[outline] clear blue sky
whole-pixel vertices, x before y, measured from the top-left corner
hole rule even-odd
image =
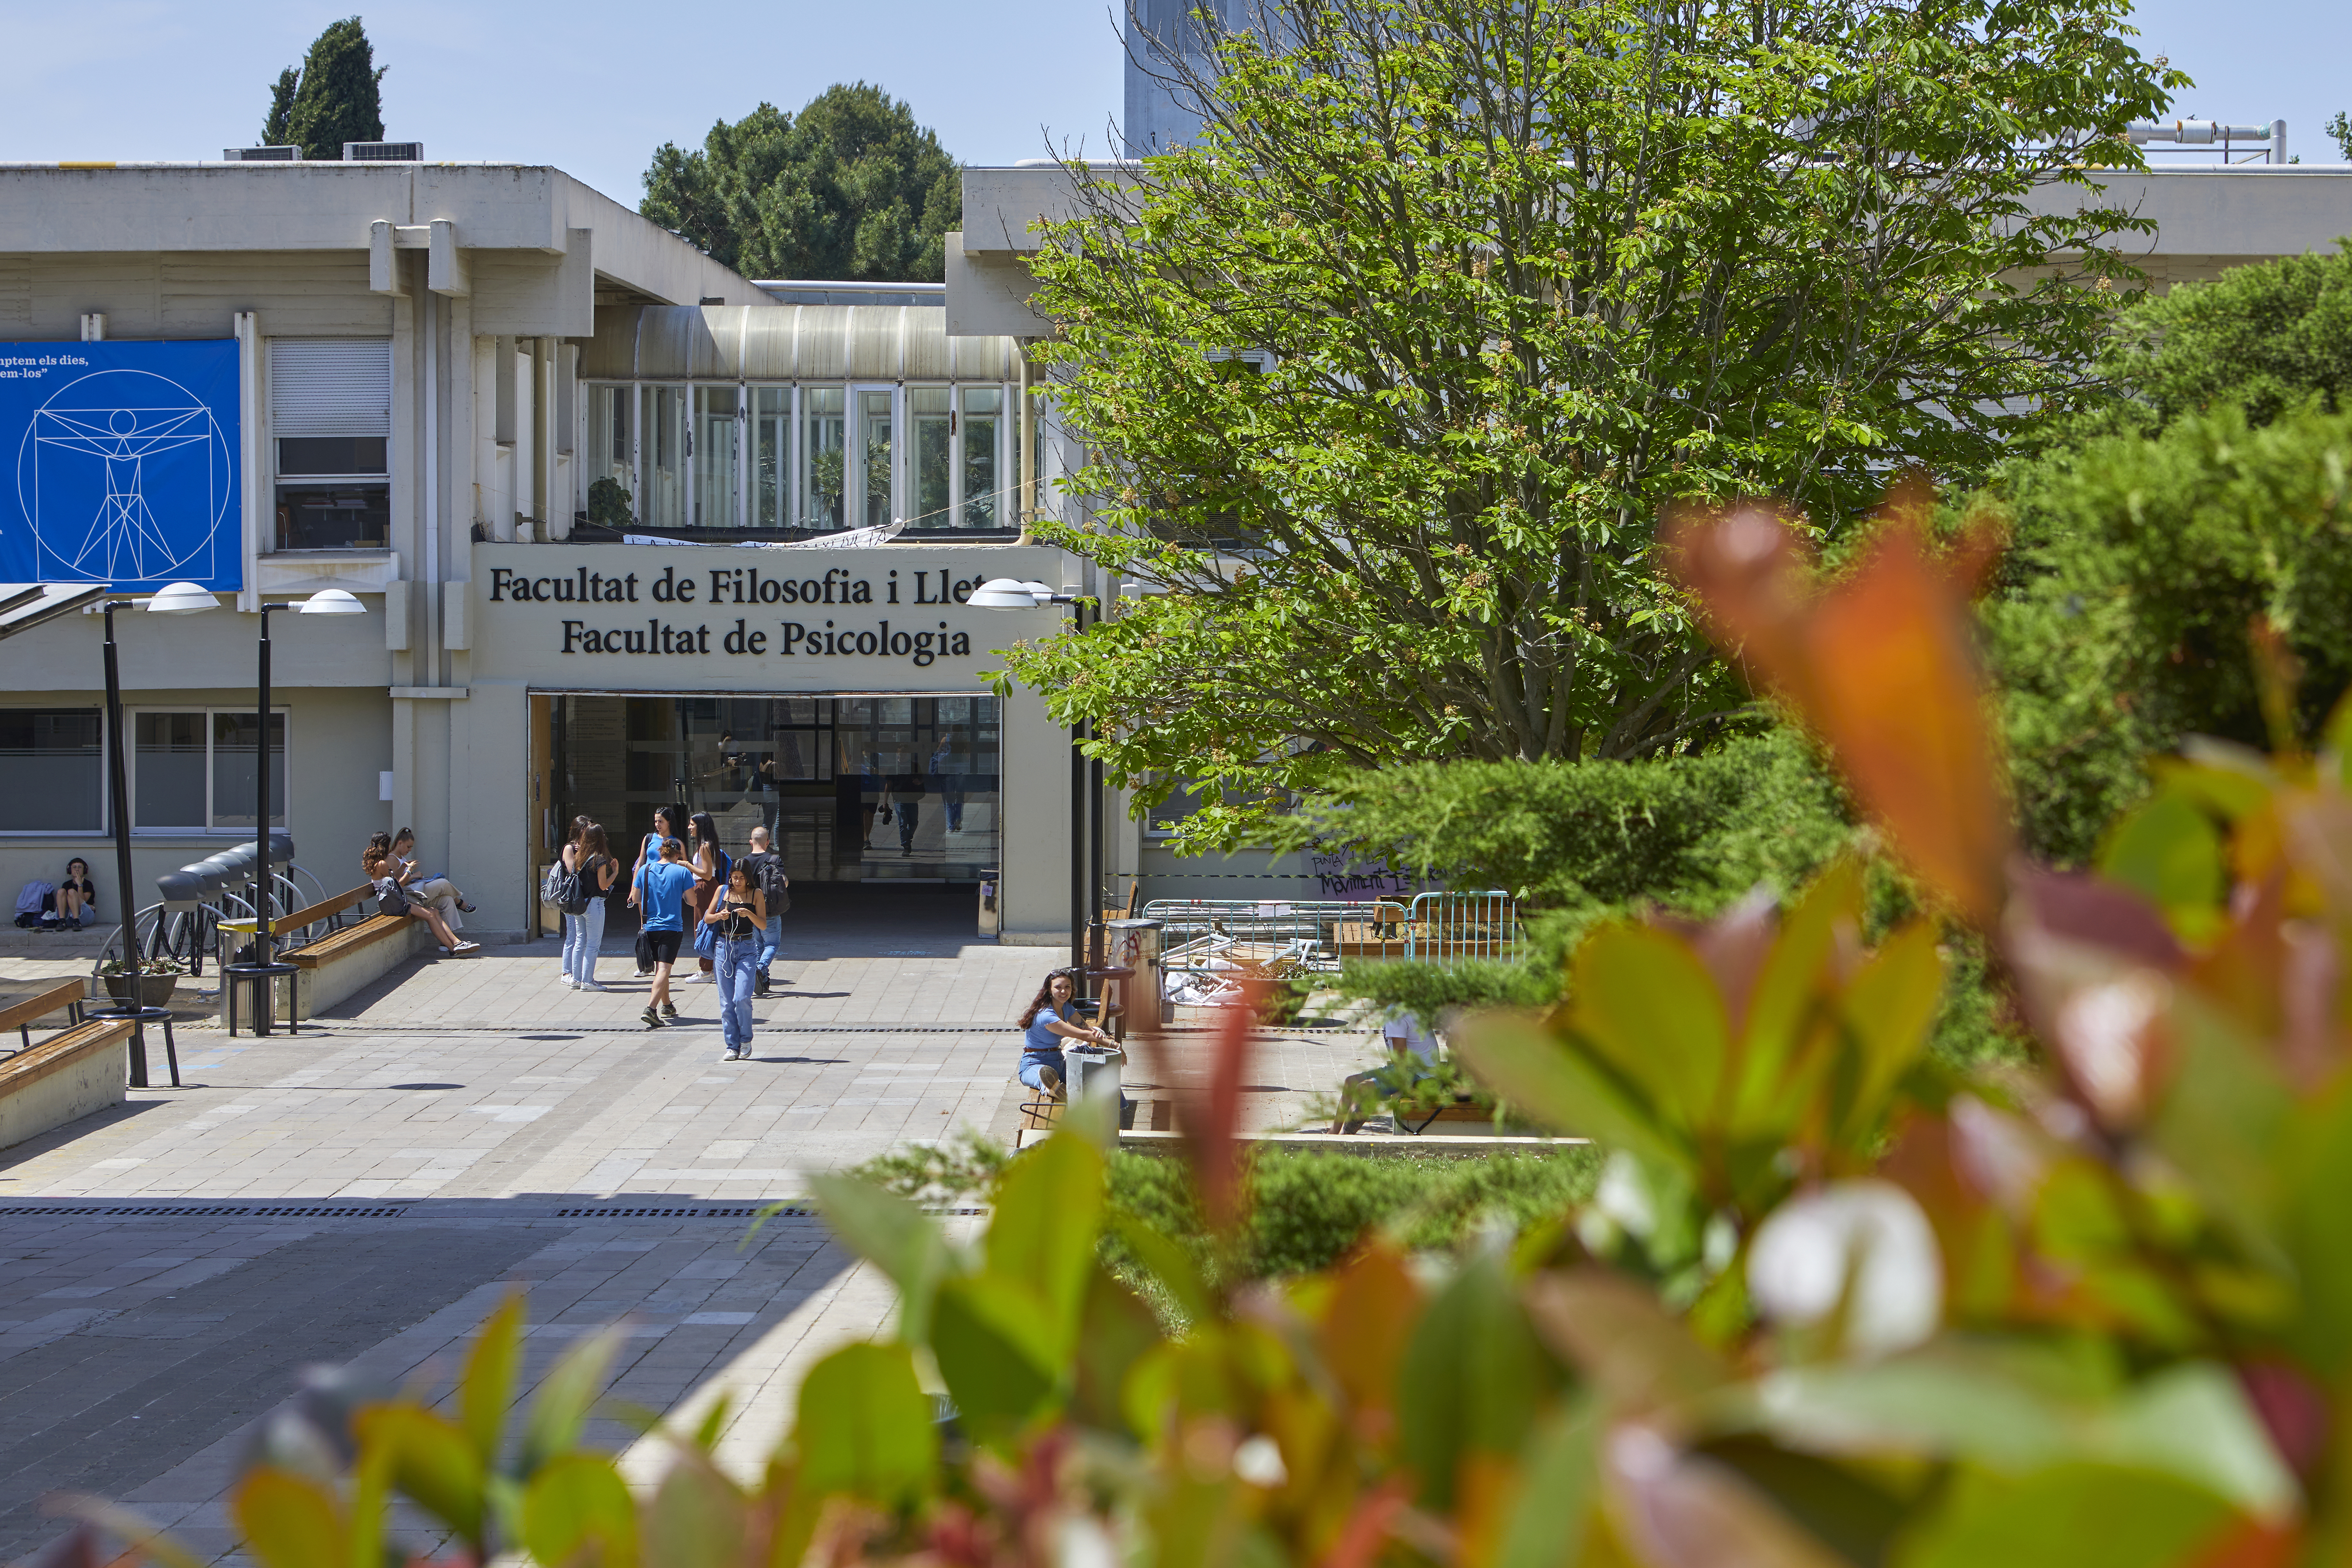
[[[362,12],[383,65],[388,134],[424,141],[431,156],[554,163],[632,205],[651,151],[666,139],[697,143],[716,118],[736,119],[763,99],[792,110],[834,81],[866,79],[906,100],[956,158],[976,163],[1041,155],[1050,134],[1104,149],[1104,126],[1119,110],[1121,61],[1108,0],[694,4],[601,0],[406,0],[399,6]],[[256,140],[274,75],[356,0],[315,5],[298,0],[0,0],[0,32],[13,61],[0,102],[0,160],[195,158]],[[2175,103],[2175,112],[2245,122],[2288,120],[2291,148],[2307,163],[2340,161],[2319,128],[2334,110],[2352,108],[2352,2],[2283,0],[2247,12],[2216,0],[2153,0],[2137,14],[2144,53],[2167,55],[2200,82]]]

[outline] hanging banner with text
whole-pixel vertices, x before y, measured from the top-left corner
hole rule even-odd
[[[238,345],[235,340],[0,343],[0,453],[9,460],[12,482],[0,490],[0,582],[107,583],[125,592],[184,580],[223,592],[241,587]]]

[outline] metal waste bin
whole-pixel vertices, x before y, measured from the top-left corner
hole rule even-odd
[[[1114,1012],[1122,1039],[1129,1026],[1160,1027],[1169,1023],[1160,963],[1164,923],[1160,920],[1123,919],[1106,921],[1108,969],[1116,974],[1105,984],[1106,1011]]]
[[[978,935],[992,937],[998,935],[1000,931],[1000,871],[994,868],[986,868],[982,871],[982,879],[979,886]]]
[[[1107,1096],[1116,1104],[1121,1093],[1121,1067],[1125,1058],[1122,1051],[1096,1046],[1073,1044],[1065,1047],[1063,1055],[1068,1070],[1067,1097],[1074,1102],[1097,1095]]]

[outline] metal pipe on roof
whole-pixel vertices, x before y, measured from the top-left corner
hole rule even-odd
[[[2184,118],[2171,122],[2133,122],[2126,126],[2127,138],[2137,146],[2160,142],[2187,146],[2221,144],[2225,153],[2233,142],[2265,143],[2265,163],[2283,165],[2286,161],[2286,127],[2283,119],[2263,125],[2231,124]]]

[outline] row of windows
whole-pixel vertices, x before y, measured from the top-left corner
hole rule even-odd
[[[128,785],[134,830],[190,833],[254,831],[256,719],[252,710],[136,710],[127,717],[132,741]],[[103,710],[92,708],[0,710],[0,833],[98,834],[108,832]],[[277,710],[270,715],[272,826],[286,824],[288,716]]]
[[[667,529],[837,530],[879,526],[902,518],[910,531],[928,532],[1008,531],[1018,526],[1014,496],[1018,432],[1017,392],[1001,384],[939,385],[592,384],[588,389],[588,480],[610,482],[625,500],[614,509],[611,488],[588,497],[591,521]]]

